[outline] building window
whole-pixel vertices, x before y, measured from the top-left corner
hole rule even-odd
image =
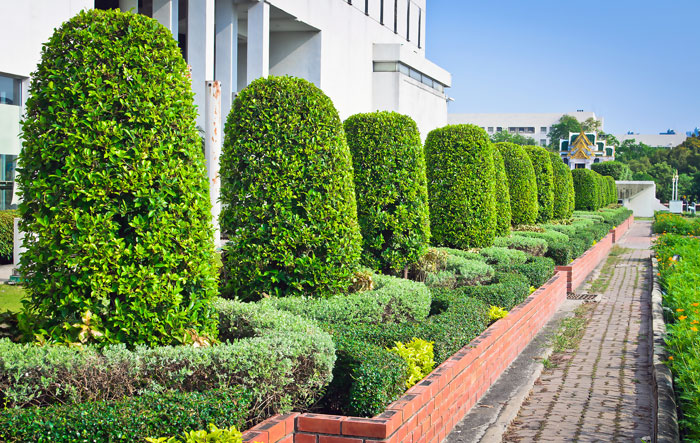
[[[21,80],[14,78],[0,75],[0,104],[3,104],[20,106],[21,102],[20,91]]]
[[[488,127],[488,131],[489,133],[493,133],[494,131],[494,127]]]
[[[540,139],[540,145],[542,146],[546,146],[547,144],[547,140],[545,139]]]
[[[540,132],[545,133],[547,133],[547,127],[541,127],[540,130]]]
[[[533,127],[526,127],[528,128],[524,128],[526,133],[534,134],[535,132],[535,128]]]
[[[497,126],[496,131],[500,133],[500,131],[501,133],[503,128],[502,127],[498,127]]]
[[[398,72],[407,76],[441,93],[444,93],[444,85],[424,74],[412,68],[401,62],[374,62],[373,63],[373,72]]]
[[[583,163],[577,163],[576,165],[575,163],[575,168],[578,169],[583,169],[585,168],[585,164]]]

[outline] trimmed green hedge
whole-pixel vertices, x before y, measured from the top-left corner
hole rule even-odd
[[[508,179],[505,168],[503,157],[498,149],[493,149],[495,170],[496,216],[496,236],[506,236],[510,234],[511,220],[512,216],[511,211],[510,193],[508,185]]]
[[[632,174],[631,170],[627,164],[619,161],[604,161],[606,162],[596,163],[591,165],[591,169],[596,172],[604,176],[612,176],[614,180],[632,180]]]
[[[196,111],[187,66],[170,31],[156,21],[143,15],[115,11],[90,10],[81,12],[57,29],[43,49],[42,58],[32,77],[23,126],[23,148],[19,157],[17,184],[22,190],[21,229],[25,233],[21,267],[31,312],[22,323],[28,337],[43,330],[49,341],[143,344],[147,345],[172,344],[190,341],[188,330],[215,338],[217,317],[211,314],[210,301],[216,294],[216,275],[208,186],[200,139],[195,126]]]
[[[575,210],[597,210],[601,205],[599,174],[591,170],[582,168],[572,170],[572,172],[575,194]]]
[[[212,306],[219,314],[221,344],[202,347],[185,346],[137,347],[131,352],[123,345],[108,346],[100,349],[93,347],[37,346],[33,344],[15,344],[6,339],[0,340],[0,404],[10,407],[120,399],[150,392],[157,393],[164,390],[202,391],[238,385],[245,386],[251,391],[258,409],[250,412],[259,417],[305,407],[315,401],[330,380],[334,359],[334,347],[330,337],[309,320],[267,306],[217,299]]]
[[[527,225],[535,223],[538,215],[537,189],[537,185],[534,168],[528,155],[522,146],[506,142],[502,142],[495,145],[503,157],[506,174],[508,179],[512,221],[511,222],[513,226],[526,224]]]
[[[616,204],[618,200],[616,183],[614,178],[610,176],[603,176],[607,184],[607,203],[608,205],[612,204]]]
[[[496,279],[496,283],[488,285],[466,287],[457,289],[463,296],[472,298],[483,301],[487,306],[498,306],[507,310],[511,309],[526,299],[529,294],[530,282],[528,277],[517,272],[497,272]]]
[[[497,265],[523,263],[527,262],[528,254],[520,250],[503,247],[497,247],[493,247],[485,248],[480,251],[480,254],[486,258],[487,263]]]
[[[544,232],[513,231],[513,236],[520,236],[543,239],[547,242],[547,249],[545,256],[553,259],[557,265],[564,265],[569,263],[574,258],[569,243],[569,237],[561,232],[547,230]]]
[[[542,256],[547,250],[547,242],[543,239],[516,235],[508,237],[501,237],[496,239],[493,246],[520,250],[534,256]]]
[[[553,168],[549,153],[546,149],[538,146],[524,146],[525,150],[529,156],[532,162],[536,179],[538,200],[538,212],[537,223],[543,223],[553,218],[554,190],[554,185]]]
[[[495,236],[496,226],[495,168],[492,151],[493,147],[485,130],[473,125],[450,125],[432,131],[428,134],[425,145],[429,196],[431,229],[434,245],[467,249],[473,247],[482,247],[492,245]]]
[[[250,391],[238,386],[228,388],[199,392],[182,393],[172,392],[149,393],[142,396],[109,402],[95,401],[77,404],[0,410],[0,440],[8,443],[51,442],[55,443],[96,442],[124,442],[145,441],[146,437],[180,434],[186,431],[205,429],[211,422],[220,427],[234,426],[244,430],[251,421],[250,411],[253,406],[253,399]]]
[[[0,264],[7,264],[12,263],[14,246],[14,218],[18,216],[18,212],[15,210],[4,210],[0,212]]]
[[[527,262],[523,264],[505,265],[498,267],[498,271],[503,272],[516,272],[524,276],[528,281],[530,286],[537,288],[541,286],[553,276],[555,267],[555,262],[552,258],[546,257],[530,257]]]
[[[467,259],[456,255],[449,255],[447,261],[445,269],[434,273],[429,273],[425,282],[426,286],[431,287],[454,288],[467,285],[473,285],[484,284],[490,281],[494,275],[494,269],[483,261]]]
[[[553,173],[553,185],[554,189],[553,212],[552,219],[569,219],[574,209],[573,203],[575,198],[574,193],[573,180],[570,167],[563,162],[558,154],[549,152]]]
[[[352,171],[352,161],[338,114],[331,101],[320,89],[302,78],[272,77],[257,79],[240,92],[227,119],[221,159],[221,230],[230,238],[224,248],[222,277],[220,288],[222,296],[248,300],[261,298],[265,294],[273,296],[307,295],[321,297],[345,292],[349,288],[353,274],[358,269],[362,241],[358,223]]]
[[[358,218],[363,240],[363,264],[384,273],[399,273],[418,260],[427,248],[430,237],[430,226],[424,153],[417,125],[410,117],[393,112],[381,112],[351,115],[343,124],[352,157]]]

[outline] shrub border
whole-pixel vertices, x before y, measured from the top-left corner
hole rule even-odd
[[[589,256],[587,260],[577,260],[567,267],[558,267],[554,276],[502,319],[494,323],[478,337],[440,365],[422,381],[411,388],[398,400],[390,404],[384,412],[372,418],[362,418],[321,414],[297,413],[274,416],[243,433],[243,442],[277,443],[439,443],[445,438],[547,322],[565,299],[574,267],[577,274],[585,272],[584,278],[604,259],[612,246],[612,231],[606,237],[587,251],[581,258]],[[629,229],[634,218],[630,217],[613,231],[618,239]]]
[[[680,441],[680,437],[677,413],[677,406],[673,386],[673,378],[671,370],[664,362],[668,361],[669,356],[665,346],[666,326],[663,315],[663,297],[659,280],[657,276],[659,271],[657,260],[651,257],[653,283],[651,296],[652,326],[653,337],[652,364],[653,389],[655,402],[653,409],[653,418],[654,442],[675,443]]]

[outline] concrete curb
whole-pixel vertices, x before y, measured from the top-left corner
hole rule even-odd
[[[653,339],[653,351],[652,374],[654,382],[653,388],[656,401],[654,419],[654,442],[675,443],[680,441],[677,413],[677,408],[673,386],[673,377],[670,369],[664,362],[668,361],[668,354],[665,348],[666,327],[663,315],[662,294],[658,277],[658,264],[656,259],[652,257],[652,272],[653,282],[651,298]]]

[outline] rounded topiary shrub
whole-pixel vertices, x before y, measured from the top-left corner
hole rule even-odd
[[[599,207],[600,189],[598,177],[600,175],[591,170],[583,168],[580,168],[572,170],[572,175],[575,193],[575,210],[594,210]]]
[[[170,31],[146,16],[114,11],[83,11],[57,29],[43,50],[42,57],[31,83],[23,129],[24,147],[19,159],[18,180],[24,201],[20,206],[26,251],[21,257],[21,269],[29,295],[26,333],[39,333],[60,342],[89,341],[153,345],[191,341],[197,335],[215,336],[217,323],[209,305],[217,289],[208,187],[200,139],[195,124],[196,113],[186,64]]]
[[[417,262],[429,244],[430,232],[424,153],[417,125],[410,117],[392,112],[375,112],[351,116],[344,123],[345,132],[352,157],[357,205],[358,219],[363,240],[362,264],[385,273],[398,273],[407,269],[409,264]]]
[[[493,149],[496,183],[495,181],[496,204],[496,236],[506,236],[510,234],[511,220],[511,210],[510,195],[508,185],[508,181],[502,156],[497,149]]]
[[[361,249],[361,238],[358,224],[351,158],[339,116],[330,99],[318,88],[306,80],[289,77],[271,77],[256,80],[240,92],[227,119],[220,167],[222,211],[220,221],[222,232],[230,239],[224,247],[222,279],[219,287],[223,296],[257,300],[266,294],[275,296],[298,295],[325,296],[346,291],[359,264]]]
[[[530,159],[524,148],[519,145],[507,142],[502,142],[495,145],[503,157],[505,169],[508,180],[510,197],[512,225],[534,224],[537,219],[538,214],[537,185],[534,168]]]
[[[567,219],[571,217],[574,209],[573,205],[574,197],[573,179],[571,173],[571,169],[563,162],[558,154],[550,152],[549,154],[553,173],[553,185],[554,193],[552,219]]]
[[[616,180],[632,180],[632,174],[631,170],[627,164],[617,161],[604,161],[606,162],[596,163],[591,165],[591,169],[596,172],[604,176],[612,176]]]
[[[525,149],[531,160],[534,170],[536,179],[538,200],[538,214],[537,223],[543,223],[553,218],[554,186],[553,171],[549,153],[546,149],[538,146],[524,146]]]
[[[434,245],[461,249],[490,246],[494,241],[496,226],[495,171],[493,157],[493,147],[486,132],[475,125],[450,125],[432,131],[428,134],[425,145],[431,230]]]

